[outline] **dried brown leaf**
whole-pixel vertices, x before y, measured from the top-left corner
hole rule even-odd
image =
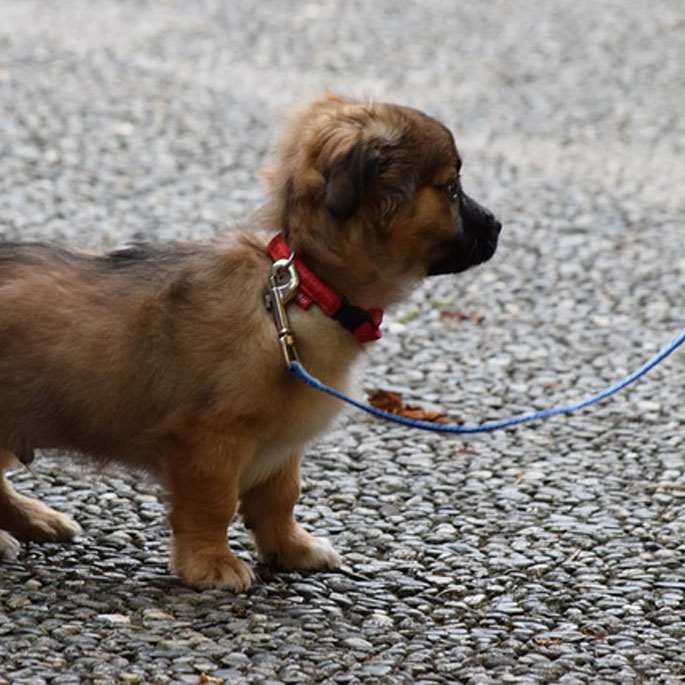
[[[606,636],[590,629],[581,628],[580,631],[582,634],[600,641],[606,641]]]
[[[401,394],[393,391],[378,390],[368,395],[369,403],[375,408],[400,416],[411,419],[436,423],[443,424],[452,422],[457,423],[464,423],[460,420],[452,417],[443,412],[430,411],[416,405],[406,405],[403,400]]]
[[[200,676],[200,681],[203,683],[208,683],[217,685],[221,685],[225,682],[223,678],[216,677],[210,676],[203,672],[202,672]]]
[[[467,313],[457,309],[443,309],[440,313],[441,318],[449,320],[462,321],[471,321],[472,323],[479,324],[483,322],[485,318],[484,315],[476,313]]]
[[[374,407],[383,411],[394,413],[401,411],[403,407],[402,397],[400,393],[389,391],[379,390],[372,393],[368,396],[369,403]]]

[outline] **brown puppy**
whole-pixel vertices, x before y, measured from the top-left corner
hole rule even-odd
[[[256,233],[234,232],[213,243],[155,247],[139,245],[102,256],[84,255],[41,244],[0,244],[0,530],[0,552],[14,553],[17,539],[66,541],[79,532],[72,520],[13,490],[1,471],[16,459],[30,461],[35,447],[79,451],[102,460],[116,460],[156,475],[169,490],[174,568],[190,585],[246,590],[254,579],[250,567],[230,553],[225,532],[237,508],[254,535],[261,559],[285,568],[316,569],[337,567],[340,558],[327,542],[305,533],[292,517],[299,490],[299,466],[305,445],[329,423],[341,405],[309,388],[287,373],[265,296],[272,259]],[[326,97],[305,107],[295,117],[274,158],[269,201],[249,228],[283,235],[300,260],[337,293],[353,304],[344,317],[332,318],[317,305],[287,307],[299,353],[306,367],[324,382],[343,390],[362,347],[351,330],[370,317],[362,310],[387,307],[426,275],[462,271],[492,256],[501,224],[463,193],[459,179],[460,161],[451,133],[434,119],[409,108]]]

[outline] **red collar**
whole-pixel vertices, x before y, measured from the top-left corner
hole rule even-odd
[[[295,257],[294,263],[299,276],[300,284],[295,297],[295,301],[301,308],[306,309],[314,302],[329,316],[335,319],[354,334],[358,342],[362,343],[375,341],[381,337],[380,327],[383,315],[383,309],[375,309],[365,310],[350,304],[341,296],[336,293],[315,275],[302,261]],[[277,234],[269,243],[267,248],[272,260],[285,259],[291,257],[291,250],[282,234]]]

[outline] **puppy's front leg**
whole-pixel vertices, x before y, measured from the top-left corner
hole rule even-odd
[[[172,557],[175,570],[188,584],[198,588],[228,588],[236,592],[247,591],[255,577],[249,565],[236,557],[229,548],[227,540],[227,529],[237,505],[237,481],[234,464],[215,461],[213,467],[188,458],[178,458],[170,463],[168,485],[171,492],[171,507],[169,518],[173,533]]]
[[[315,537],[304,531],[293,517],[293,510],[300,493],[300,468],[301,454],[293,453],[282,466],[263,482],[241,494],[240,511],[246,526],[253,532],[257,545],[260,558],[263,562],[275,565],[285,569],[299,569],[308,570],[337,568],[340,564],[340,557],[327,540]]]

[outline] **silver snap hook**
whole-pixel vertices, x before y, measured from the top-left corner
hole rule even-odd
[[[277,260],[271,265],[270,284],[270,291],[276,291],[281,302],[284,304],[288,303],[295,295],[299,286],[299,277],[294,262],[294,252],[287,258]]]

